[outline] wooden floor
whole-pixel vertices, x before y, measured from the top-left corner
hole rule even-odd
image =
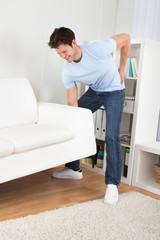
[[[84,177],[83,180],[66,180],[54,179],[50,177],[52,171],[58,170],[63,167],[59,167],[45,171],[32,175],[8,182],[6,183],[0,184],[0,221],[22,217],[30,214],[34,214],[48,210],[56,209],[65,206],[70,206],[79,203],[85,202],[91,200],[100,199],[104,197],[106,186],[104,182],[104,176],[83,168],[83,173]],[[119,193],[122,193],[130,191],[137,191],[142,193],[153,197],[160,200],[160,196],[135,187],[131,186],[121,183],[119,189]]]

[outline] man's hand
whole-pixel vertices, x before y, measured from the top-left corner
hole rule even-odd
[[[121,84],[123,84],[125,82],[126,76],[124,69],[121,69],[120,66],[118,70],[121,78]]]
[[[74,87],[67,89],[67,99],[68,105],[72,106],[76,106],[77,108],[78,104],[78,94],[77,85],[74,86]]]

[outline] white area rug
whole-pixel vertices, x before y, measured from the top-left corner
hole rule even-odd
[[[118,204],[115,206],[111,206],[104,204],[102,199],[75,205],[71,207],[66,207],[29,216],[22,218],[0,222],[0,240],[53,240],[126,240],[130,239],[135,240],[160,240],[160,201],[144,195],[134,192],[128,192],[120,195]]]

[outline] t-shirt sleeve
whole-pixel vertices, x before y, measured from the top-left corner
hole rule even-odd
[[[110,54],[116,51],[117,47],[116,41],[112,38],[108,38],[107,40],[104,40],[104,47],[106,51],[107,54]]]
[[[62,74],[62,80],[65,87],[67,89],[71,88],[75,86],[75,82],[73,81],[72,80],[67,73],[65,69],[63,69]]]
[[[94,41],[94,46],[93,46],[95,50],[96,53],[97,51],[97,56],[99,56],[106,57],[104,56],[109,55],[116,51],[117,47],[116,41],[112,38],[108,38],[108,39],[95,42]]]

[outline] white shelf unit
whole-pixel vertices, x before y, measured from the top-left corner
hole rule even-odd
[[[153,168],[153,165],[159,163],[160,159],[160,142],[143,142],[145,143],[136,144],[135,151],[135,158],[133,176],[133,185],[138,187],[160,195],[160,184],[157,183],[156,180]]]
[[[121,181],[128,184],[132,184],[133,166],[134,160],[135,144],[142,141],[156,141],[158,122],[159,113],[160,107],[160,81],[159,66],[160,46],[160,42],[155,41],[151,40],[145,40],[141,42],[132,41],[129,56],[136,56],[138,68],[138,72],[137,77],[127,77],[125,83],[126,86],[125,93],[126,96],[135,97],[134,111],[130,112],[123,112],[121,128],[121,132],[127,132],[131,133],[131,138],[130,143],[121,143],[122,157],[122,177]],[[126,177],[123,176],[124,168],[125,157],[125,153],[126,147],[130,149],[127,173]],[[104,174],[106,163],[105,165],[105,160],[103,169],[93,170],[103,174]],[[85,168],[85,163],[83,159],[82,164]]]

